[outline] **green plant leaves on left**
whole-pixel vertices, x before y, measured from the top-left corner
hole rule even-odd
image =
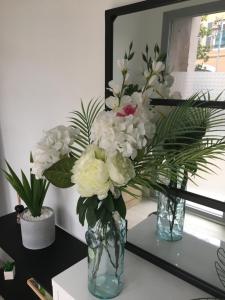
[[[66,188],[70,187],[74,185],[71,181],[72,172],[71,171],[72,167],[73,167],[76,160],[74,157],[68,157],[64,158],[54,164],[44,172],[44,175],[48,181],[57,187],[62,188]]]

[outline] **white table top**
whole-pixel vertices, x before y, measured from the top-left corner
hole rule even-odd
[[[217,255],[217,251],[218,247],[224,247],[224,242],[219,240],[219,245],[217,246],[211,244],[207,241],[202,240],[184,232],[183,237],[180,241],[173,242],[163,241],[158,239],[155,232],[156,230],[156,216],[150,216],[130,230],[128,232],[127,241],[152,254],[189,273],[222,290],[223,288],[216,272],[215,263],[218,260]]]
[[[190,300],[196,298],[210,296],[203,291],[174,276],[160,268],[139,257],[128,251],[125,251],[125,284],[124,289],[120,295],[113,299],[118,300],[165,300]],[[87,286],[88,280],[87,258],[81,261],[55,277],[52,279],[54,294],[54,300],[65,300],[69,299],[80,300],[93,300],[97,298],[89,294]],[[63,289],[63,297],[58,291]]]

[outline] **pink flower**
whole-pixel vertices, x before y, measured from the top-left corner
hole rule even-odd
[[[133,106],[130,104],[127,105],[122,108],[122,111],[118,112],[117,115],[117,116],[122,117],[128,116],[130,115],[134,115],[137,109],[137,106]]]

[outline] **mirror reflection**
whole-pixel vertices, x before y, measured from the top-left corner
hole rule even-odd
[[[225,79],[225,29],[224,25],[225,19],[225,13],[222,12],[194,17],[190,16],[178,17],[174,19],[171,25],[171,29],[168,48],[168,63],[172,66],[175,79],[174,89],[182,90],[182,98],[186,98],[195,92],[202,90],[210,90],[211,92],[212,99],[216,98],[219,92],[223,90]]]
[[[213,8],[213,3],[223,2],[208,0],[190,1],[161,7],[117,17],[114,23],[113,80],[119,82],[122,78],[117,66],[117,60],[124,56],[124,51],[132,40],[135,55],[129,67],[130,71],[130,82],[136,82],[143,86],[144,63],[142,57],[146,45],[148,43],[150,55],[154,57],[154,46],[157,42],[167,54],[166,66],[169,71],[174,78],[173,84],[170,88],[170,94],[165,96],[154,93],[154,98],[172,98],[177,99],[180,92],[180,98],[185,100],[197,92],[210,92],[210,100],[214,100],[224,90],[225,76],[225,11],[224,2],[221,9]],[[138,199],[128,194],[124,195],[128,211],[127,215],[129,231],[128,236],[129,242],[155,255],[219,288],[223,289],[217,276],[214,264],[218,247],[225,247],[224,241],[225,237],[225,213],[193,202],[186,201],[186,211],[184,225],[184,234],[182,239],[176,242],[163,241],[156,234],[156,228],[157,220],[156,216],[158,196],[153,190],[146,190]],[[225,202],[225,187],[223,182],[225,177],[225,162],[217,159],[208,162],[213,173],[204,175],[200,169],[193,177],[194,182],[188,181],[186,190],[210,198]],[[172,109],[168,106],[164,107],[160,106],[155,108],[160,113],[166,113]],[[221,139],[225,136],[225,130],[219,127]],[[219,102],[224,100],[223,94],[218,98]],[[217,166],[210,165],[211,162]]]

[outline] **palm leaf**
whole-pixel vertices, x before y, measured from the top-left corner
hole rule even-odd
[[[74,157],[79,158],[81,154],[86,148],[88,145],[92,143],[91,136],[91,128],[95,119],[104,106],[103,101],[100,99],[95,99],[97,100],[92,99],[87,106],[88,107],[85,107],[83,101],[81,101],[81,112],[77,111],[72,112],[73,116],[70,118],[71,124],[72,122],[72,127],[77,128],[79,128],[80,132],[80,133],[73,146],[71,147]]]
[[[187,100],[181,106],[177,107],[170,111],[167,117],[163,116],[158,123],[155,135],[153,139],[146,148],[145,151],[139,151],[138,155],[134,162],[136,177],[132,180],[132,184],[138,184],[142,183],[151,186],[155,186],[157,190],[159,187],[156,181],[160,182],[160,177],[169,178],[179,182],[183,180],[185,170],[189,172],[188,176],[189,180],[193,181],[191,177],[194,173],[197,177],[202,177],[196,173],[196,169],[206,174],[212,172],[212,168],[217,166],[210,160],[215,159],[224,160],[225,146],[224,132],[225,128],[225,112],[219,109],[202,107],[201,103],[195,105],[195,100],[210,100],[210,95],[197,93]]]

